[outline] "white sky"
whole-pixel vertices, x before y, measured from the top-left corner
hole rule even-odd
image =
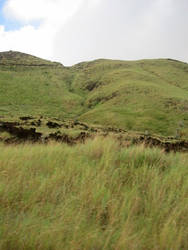
[[[188,0],[0,0],[4,2],[3,9],[4,20],[13,22],[19,24],[17,29],[6,29],[6,23],[0,17],[0,51],[15,50],[32,54],[37,56],[55,61],[59,61],[66,65],[71,65],[83,61],[100,58],[107,58],[128,60],[132,60],[144,58],[173,58],[188,62]]]

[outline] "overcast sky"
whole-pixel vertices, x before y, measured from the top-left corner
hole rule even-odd
[[[188,0],[0,0],[0,51],[13,50],[19,51],[35,55],[43,58],[61,62],[65,65],[71,65],[80,62],[100,58],[131,60],[146,58],[172,58],[188,62]]]

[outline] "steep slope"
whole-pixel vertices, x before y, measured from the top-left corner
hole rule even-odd
[[[188,134],[188,64],[169,59],[146,60],[134,61],[122,61],[106,60],[102,59],[78,64],[72,67],[65,67],[59,63],[55,63],[17,52],[2,52],[0,56],[0,115],[5,117],[26,115],[54,117],[61,119],[69,118],[76,119],[89,123],[116,127],[131,130],[154,132],[165,135],[174,135],[181,130],[184,134]]]

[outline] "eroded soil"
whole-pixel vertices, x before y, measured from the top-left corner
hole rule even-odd
[[[129,146],[135,144],[144,144],[150,147],[159,147],[163,149],[167,152],[173,151],[175,152],[179,151],[188,152],[188,140],[182,139],[168,138],[156,136],[147,135],[139,133],[131,133],[122,129],[115,128],[111,127],[107,127],[93,126],[77,121],[62,121],[55,118],[52,120],[42,118],[44,117],[36,118],[28,116],[24,117],[20,117],[14,120],[9,120],[2,118],[0,120],[0,140],[6,144],[14,143],[15,144],[27,142],[36,143],[47,143],[50,141],[57,141],[62,143],[66,143],[72,145],[80,143],[84,143],[88,138],[92,138],[96,136],[111,136],[117,139],[122,146]]]

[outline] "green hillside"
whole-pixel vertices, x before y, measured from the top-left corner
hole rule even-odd
[[[147,131],[150,133],[156,133],[164,135],[174,135],[180,130],[186,137],[188,134],[188,64],[182,62],[169,59],[144,60],[136,61],[122,61],[106,60],[102,59],[78,64],[71,67],[65,67],[59,63],[55,63],[37,58],[29,55],[11,51],[0,53],[0,117],[17,117],[26,115],[50,117],[56,117],[61,120],[66,119],[73,119],[92,124],[115,127],[135,131]]]

